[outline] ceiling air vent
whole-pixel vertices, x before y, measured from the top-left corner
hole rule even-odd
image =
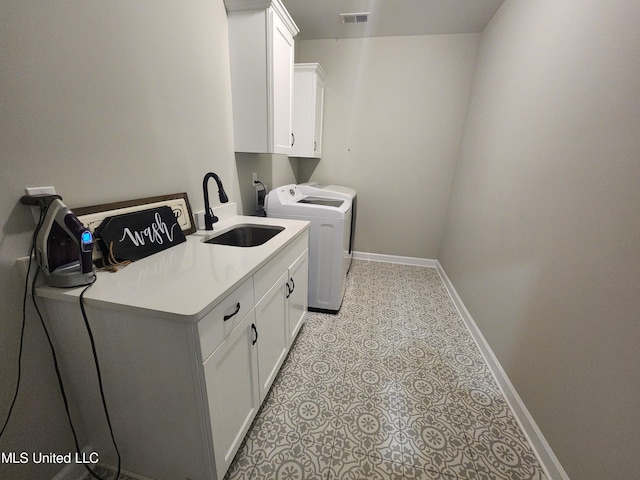
[[[368,21],[369,12],[363,12],[361,13],[346,13],[340,14],[341,23],[346,24],[360,23],[364,23]]]

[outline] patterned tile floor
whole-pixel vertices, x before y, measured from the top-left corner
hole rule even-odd
[[[227,474],[226,479],[346,480],[455,480],[503,480],[547,479],[474,342],[469,334],[436,270],[431,268],[354,260],[342,309],[337,315],[310,313],[284,365]]]

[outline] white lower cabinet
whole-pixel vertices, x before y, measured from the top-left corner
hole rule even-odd
[[[293,245],[276,256],[253,276],[253,291],[256,300],[255,306],[233,329],[203,363],[204,381],[202,388],[207,400],[217,477],[222,479],[230,465],[259,408],[269,391],[286,357],[292,343],[304,322],[307,306],[308,284],[308,236],[305,232]],[[245,283],[220,304],[229,306],[227,316],[237,311],[242,311],[246,304],[247,288]],[[200,326],[200,341],[207,330]],[[202,352],[209,351],[207,346],[201,344]]]
[[[256,321],[258,336],[258,376],[260,383],[260,403],[264,400],[287,354],[289,345],[287,323],[286,319],[287,313],[287,290],[288,272],[284,272],[278,280],[256,305]]]
[[[306,300],[308,230],[304,230],[223,299],[214,299],[217,305],[195,324],[170,315],[121,310],[88,304],[87,311],[95,338],[115,434],[122,456],[123,468],[145,477],[159,479],[222,480],[277,374],[304,319]],[[95,374],[81,314],[75,302],[44,297],[49,324],[60,347],[61,362],[68,392],[77,403],[81,438],[90,440],[93,451],[99,452],[101,462],[114,465],[117,460],[110,437],[104,427],[104,414],[96,386]]]
[[[217,476],[222,479],[260,407],[257,354],[255,346],[255,310],[253,310],[239,323],[233,331],[204,363],[204,375],[207,388],[207,397],[212,433],[214,437],[214,448]]]
[[[289,310],[288,314],[289,318],[289,346],[293,342],[304,322],[305,316],[307,311],[308,303],[308,252],[306,249],[289,268],[288,303]]]

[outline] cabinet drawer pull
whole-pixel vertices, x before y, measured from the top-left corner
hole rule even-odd
[[[255,345],[258,339],[258,332],[256,327],[255,324],[252,324],[251,327],[254,333],[255,333],[255,337],[253,341],[252,340],[252,345]]]
[[[240,303],[238,302],[236,306],[236,308],[234,312],[228,315],[226,315],[223,317],[223,321],[226,321],[237,315],[240,310]]]

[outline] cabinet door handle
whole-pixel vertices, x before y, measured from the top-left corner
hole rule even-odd
[[[292,141],[291,142],[291,146],[294,146],[295,142],[295,137],[294,133],[291,133],[291,137]]]
[[[293,292],[295,288],[295,284],[293,278],[290,279],[291,285],[288,281],[286,284],[286,291],[287,289],[286,295],[287,300]]]
[[[258,332],[255,324],[252,324],[251,327],[255,335],[255,337],[253,341],[252,340],[252,345],[255,345],[258,339]]]
[[[317,143],[318,142],[314,141],[314,152],[317,151]]]
[[[238,302],[236,306],[236,308],[234,312],[228,315],[226,315],[223,317],[223,321],[226,321],[237,315],[240,310],[240,303]]]

